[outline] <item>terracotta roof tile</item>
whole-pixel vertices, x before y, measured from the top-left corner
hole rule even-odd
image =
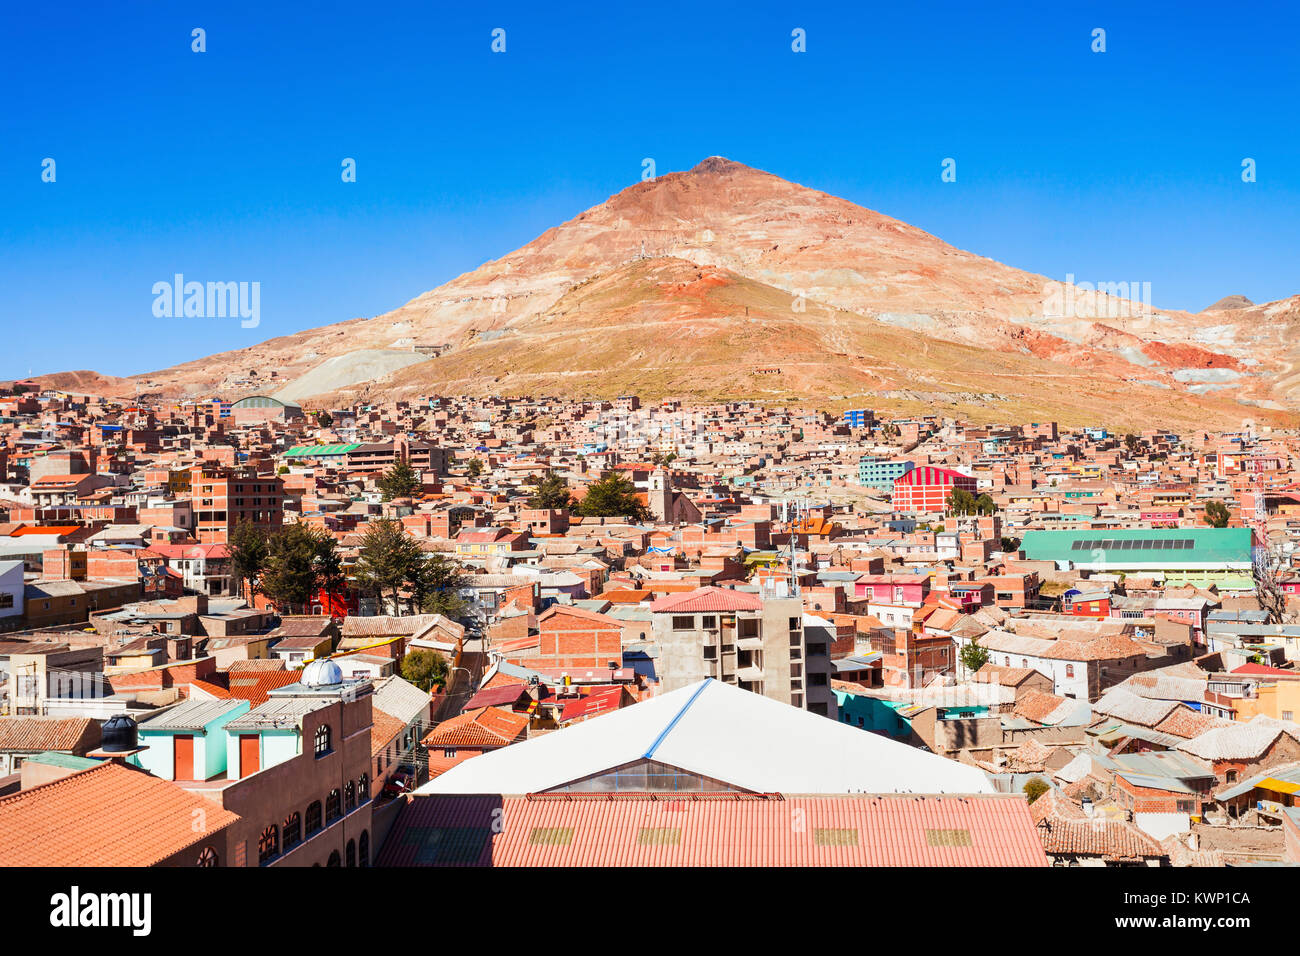
[[[508,712],[492,707],[484,707],[452,718],[438,725],[425,738],[424,744],[430,748],[453,747],[500,747],[515,742],[525,732],[529,722],[528,715]]]
[[[33,752],[56,751],[69,752],[84,744],[91,749],[99,744],[100,734],[96,722],[90,718],[61,718],[41,716],[0,717],[0,751],[28,751]]]
[[[239,817],[215,803],[147,773],[112,761],[0,799],[0,866],[88,867],[152,865],[207,839],[209,835],[237,821]],[[206,827],[199,833],[193,827],[194,811],[202,809]]]

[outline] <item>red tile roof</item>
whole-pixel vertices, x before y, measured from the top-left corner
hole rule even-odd
[[[239,817],[213,802],[144,771],[113,762],[108,762],[0,800],[0,866],[33,866],[58,867],[149,866],[211,838],[212,834],[238,821]],[[193,824],[196,809],[203,811],[204,827],[196,830]]]
[[[536,796],[417,796],[403,809],[376,862],[382,866],[446,865],[559,866],[1047,866],[1047,860],[1025,802],[1021,795],[923,796],[918,795],[794,797],[728,794],[679,796],[636,794],[540,795]]]
[[[269,691],[295,683],[301,678],[301,671],[239,671],[230,673],[229,682],[229,697],[249,700],[255,708],[269,699]]]
[[[514,742],[523,735],[530,721],[528,715],[510,712],[490,707],[485,707],[467,712],[443,722],[433,729],[424,739],[425,746],[431,749],[451,747],[486,748],[497,748]]]
[[[695,613],[762,610],[763,602],[758,595],[737,590],[710,586],[687,592],[667,595],[654,601],[651,607],[652,612]]]

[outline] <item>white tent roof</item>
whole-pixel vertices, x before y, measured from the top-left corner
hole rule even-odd
[[[537,793],[640,759],[652,759],[751,791],[809,794],[866,793],[991,793],[995,790],[983,771],[711,679],[706,680],[563,729],[466,760],[421,787],[419,793]]]

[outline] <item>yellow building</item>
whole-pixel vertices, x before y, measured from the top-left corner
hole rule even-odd
[[[1276,719],[1295,720],[1300,713],[1300,674],[1296,677],[1279,677],[1258,684],[1258,697],[1237,699],[1237,720],[1246,722],[1260,713]]]

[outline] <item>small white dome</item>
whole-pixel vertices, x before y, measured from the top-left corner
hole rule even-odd
[[[301,683],[310,687],[319,687],[340,684],[343,680],[341,669],[338,664],[331,660],[324,659],[310,661],[303,669]]]

